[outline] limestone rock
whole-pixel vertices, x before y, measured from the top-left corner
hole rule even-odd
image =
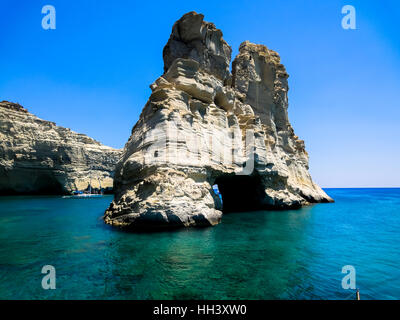
[[[214,225],[220,221],[223,211],[297,208],[315,202],[329,202],[333,201],[324,191],[313,182],[308,171],[308,155],[305,150],[304,141],[298,139],[288,119],[287,79],[288,75],[277,53],[263,46],[244,42],[240,47],[240,51],[233,63],[232,76],[229,71],[231,50],[222,37],[222,32],[212,24],[203,21],[203,16],[191,11],[175,23],[170,39],[164,49],[164,74],[151,85],[152,93],[141,114],[124,149],[121,160],[117,164],[114,183],[115,197],[104,217],[106,223],[121,227],[165,227]],[[211,188],[216,183],[220,189],[223,203]]]
[[[193,60],[199,62],[200,66],[206,71],[223,80],[230,76],[229,67],[232,52],[231,48],[222,37],[222,31],[217,29],[213,23],[203,21],[204,15],[191,12],[186,14],[174,24],[170,38],[163,51],[164,65],[164,70],[166,73],[176,58],[184,58]]]
[[[89,183],[94,188],[112,189],[114,169],[122,150],[117,150],[103,145],[86,135],[73,132],[69,129],[58,126],[52,122],[40,119],[18,104],[5,101],[1,101],[0,106],[0,194],[60,194],[69,193],[77,189],[82,190],[87,188]]]

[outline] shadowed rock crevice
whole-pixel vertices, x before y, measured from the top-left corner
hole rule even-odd
[[[115,198],[103,217],[106,223],[124,228],[147,225],[160,226],[195,226],[214,225],[220,222],[222,214],[221,201],[211,187],[217,182],[224,200],[224,211],[297,208],[315,202],[328,202],[333,201],[320,187],[313,182],[308,171],[308,155],[303,141],[296,136],[288,118],[288,75],[277,53],[262,45],[253,44],[247,41],[241,44],[230,74],[231,49],[222,37],[222,32],[213,24],[203,20],[203,15],[190,11],[174,24],[171,35],[163,51],[164,73],[150,86],[152,93],[141,114],[124,149],[122,158],[117,164],[115,176]]]

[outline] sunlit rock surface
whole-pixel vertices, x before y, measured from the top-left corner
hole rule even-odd
[[[277,53],[261,45],[256,45],[247,41],[241,44],[239,54],[232,63],[232,75],[229,70],[232,50],[222,37],[222,32],[211,23],[203,21],[203,15],[190,11],[174,24],[170,38],[163,51],[164,65],[164,74],[151,85],[152,93],[141,114],[124,149],[122,158],[117,164],[114,183],[115,197],[104,217],[106,223],[122,227],[166,227],[215,225],[219,222],[223,211],[296,208],[316,202],[329,202],[333,200],[313,182],[308,171],[308,157],[303,141],[296,136],[288,119],[287,107],[288,75]],[[222,195],[223,205],[211,188],[216,183]]]
[[[0,105],[0,195],[11,194],[67,194],[73,191],[86,189],[90,183],[92,187],[108,191],[112,190],[114,169],[122,150],[117,150],[103,145],[88,136],[74,132],[69,129],[58,126],[52,122],[40,119],[18,104],[4,101]]]

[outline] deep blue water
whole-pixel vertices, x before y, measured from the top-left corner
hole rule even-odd
[[[361,299],[400,299],[400,293],[400,189],[326,189],[327,193],[337,201],[333,204],[320,204],[294,211],[248,212],[225,214],[220,225],[204,229],[188,229],[171,232],[147,233],[125,233],[104,225],[100,218],[113,197],[85,199],[63,199],[59,197],[0,197],[0,299],[235,299],[345,299],[353,292],[341,288],[343,265],[353,265],[356,269],[356,286],[360,289]],[[43,265],[53,265],[56,269],[56,290],[44,290],[41,286]]]

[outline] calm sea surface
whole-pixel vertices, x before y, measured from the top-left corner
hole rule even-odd
[[[0,197],[0,299],[229,299],[345,299],[353,292],[341,288],[342,266],[353,265],[356,270],[356,286],[360,289],[361,299],[400,299],[400,189],[326,189],[327,193],[337,201],[333,204],[319,204],[296,211],[270,212],[248,212],[225,214],[220,225],[204,229],[192,229],[167,232],[134,234],[118,231],[103,224],[101,217],[113,196],[88,199],[64,199],[60,197]],[[41,286],[43,265],[53,265],[56,269],[56,290],[44,290]]]

